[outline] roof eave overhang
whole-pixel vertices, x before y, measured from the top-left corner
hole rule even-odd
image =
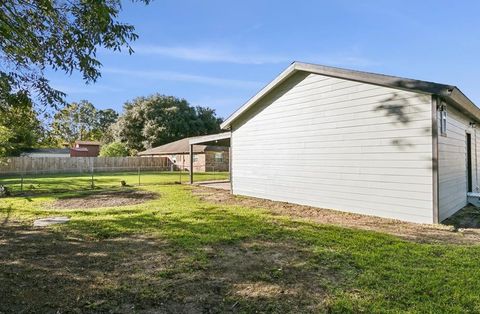
[[[453,103],[455,107],[470,117],[480,123],[480,109],[467,97],[457,88],[454,88],[449,95],[443,96],[452,103]]]

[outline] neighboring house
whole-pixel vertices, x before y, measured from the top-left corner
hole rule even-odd
[[[228,147],[204,145],[194,145],[193,168],[194,172],[217,171],[229,171],[229,160]],[[190,138],[186,138],[160,146],[138,153],[139,156],[153,156],[166,157],[169,159],[170,163],[175,169],[190,170],[189,151],[189,141],[192,137]]]
[[[476,127],[480,122],[480,109],[454,86],[440,84],[369,73],[295,62],[224,122],[221,128],[231,130],[232,193],[257,197],[421,223],[437,223],[449,217],[467,204],[467,192],[478,192],[477,141]]]
[[[99,155],[101,143],[100,142],[92,141],[76,141],[74,147],[70,149],[70,156],[73,157],[96,157]]]
[[[99,142],[87,141],[76,141],[73,148],[50,148],[32,149],[21,154],[21,156],[30,157],[97,157],[99,154],[101,144]]]
[[[34,158],[39,157],[70,157],[70,152],[68,148],[41,148],[39,149],[32,149],[22,153],[21,156],[24,157],[30,157]]]

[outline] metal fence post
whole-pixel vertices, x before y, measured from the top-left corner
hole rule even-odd
[[[90,161],[91,167],[91,188],[94,189],[94,172],[93,159],[94,158],[90,157],[91,163]]]
[[[190,179],[190,184],[193,184],[194,179],[193,174],[194,164],[193,160],[194,160],[194,148],[193,144],[190,144],[189,147],[189,161]]]
[[[140,177],[140,165],[139,165],[137,170],[138,172],[138,186],[142,185],[141,184]]]
[[[23,191],[24,175],[25,171],[24,161],[22,158],[21,161],[22,166],[21,173],[21,185],[20,189],[22,193]]]
[[[185,167],[185,155],[182,155],[182,166],[180,170],[180,172],[179,179],[181,185],[182,183],[182,172],[184,171]]]

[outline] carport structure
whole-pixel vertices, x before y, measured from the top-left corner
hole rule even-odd
[[[223,133],[194,137],[189,140],[189,155],[190,165],[193,165],[194,153],[194,145],[205,145],[220,146],[229,147],[229,180],[231,185],[232,168],[231,149],[231,132],[223,132]],[[193,175],[194,177],[193,166],[190,172],[190,184],[193,184]]]

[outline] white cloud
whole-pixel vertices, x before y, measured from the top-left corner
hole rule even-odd
[[[243,52],[239,49],[238,51],[234,51],[225,48],[212,46],[194,47],[170,46],[162,46],[145,45],[134,47],[135,53],[142,54],[158,55],[173,58],[192,61],[209,62],[231,63],[242,64],[270,64],[275,63],[290,62],[292,59],[287,56],[274,55]]]
[[[112,92],[117,92],[121,91],[121,89],[113,87],[101,85],[86,85],[82,83],[78,85],[67,85],[67,84],[52,82],[52,87],[63,92],[67,94],[94,94]]]
[[[148,70],[133,70],[114,68],[106,68],[101,71],[107,73],[138,77],[145,79],[150,79],[166,81],[172,81],[187,82],[198,83],[207,85],[242,88],[257,88],[263,84],[261,82],[241,80],[198,75],[177,72]]]
[[[242,64],[254,64],[258,65],[265,64],[274,64],[283,63],[288,64],[294,61],[299,61],[324,64],[326,65],[358,67],[363,68],[378,65],[378,62],[362,56],[358,49],[349,48],[344,51],[329,53],[303,52],[271,54],[263,54],[246,52],[243,48],[234,50],[214,45],[207,45],[195,47],[179,46],[165,46],[143,45],[135,47],[135,52],[140,55],[154,55],[191,61]]]

